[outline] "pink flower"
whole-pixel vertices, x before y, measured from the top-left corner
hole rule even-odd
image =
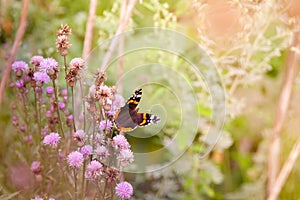
[[[131,148],[130,147],[130,145],[125,137],[126,136],[121,135],[117,135],[113,137],[113,142],[115,146],[116,149],[123,149],[123,150]]]
[[[117,196],[122,199],[128,199],[132,196],[133,192],[133,188],[131,184],[125,181],[123,182],[122,182],[116,185],[115,189],[116,191]]]
[[[48,95],[52,95],[54,91],[54,88],[50,86],[46,88],[46,94]]]
[[[47,73],[56,71],[58,67],[58,64],[56,60],[52,58],[47,58],[43,59],[40,63],[40,68],[43,72]]]
[[[67,161],[70,167],[74,168],[78,168],[82,166],[83,164],[84,158],[82,153],[81,155],[81,153],[77,151],[74,151],[70,153],[67,158]]]
[[[17,80],[15,84],[18,89],[23,88],[25,85],[23,81],[24,80]]]
[[[46,84],[50,82],[50,78],[46,73],[42,72],[35,72],[34,75],[33,79],[36,81],[37,81],[41,83],[46,83]]]
[[[127,150],[122,150],[120,151],[118,156],[117,159],[121,162],[121,166],[125,167],[126,166],[134,161],[134,157],[133,152],[129,149],[125,149]]]
[[[12,69],[14,72],[21,71],[23,72],[28,70],[28,65],[23,61],[15,61],[12,65]]]
[[[109,120],[104,120],[100,121],[99,125],[99,129],[103,131],[106,129],[111,129],[112,127],[112,122]]]
[[[92,154],[92,150],[93,150],[91,145],[86,145],[82,147],[81,147],[80,151],[83,155],[84,156],[86,157],[91,155]]]
[[[68,95],[68,93],[67,89],[62,89],[60,92],[60,94],[64,96]]]
[[[58,102],[58,106],[60,110],[64,110],[66,107],[66,105],[62,102]]]
[[[43,143],[46,145],[48,145],[52,147],[52,148],[56,148],[58,144],[59,143],[61,138],[58,133],[55,133],[54,132],[50,133],[51,134],[45,136]]]
[[[84,141],[85,140],[86,132],[85,134],[84,130],[77,130],[74,135],[75,138],[79,141]]]
[[[33,173],[36,174],[40,174],[42,172],[43,168],[42,164],[38,161],[33,161],[30,168]]]
[[[85,63],[83,59],[81,58],[75,58],[71,60],[69,66],[71,68],[75,68],[79,70],[79,69],[83,68]]]
[[[92,162],[87,166],[87,169],[85,173],[85,178],[92,180],[93,180],[99,177],[102,173],[102,169],[103,167],[101,163],[95,160],[94,161],[90,161]]]
[[[101,145],[100,147],[99,145],[95,151],[96,155],[99,156],[100,160],[105,159],[108,154],[108,152],[105,146]]]
[[[33,66],[39,67],[41,62],[44,58],[41,56],[33,56],[30,61],[30,64],[35,65]]]

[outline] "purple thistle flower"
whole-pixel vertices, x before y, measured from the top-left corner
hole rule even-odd
[[[35,174],[40,174],[42,172],[43,168],[42,164],[38,161],[33,161],[31,165],[30,170]]]
[[[12,109],[16,109],[17,107],[17,106],[14,102],[11,106]]]
[[[99,125],[99,129],[103,131],[106,129],[111,129],[112,127],[112,122],[109,120],[104,120],[100,121]]]
[[[33,79],[38,82],[42,83],[46,83],[46,84],[50,82],[50,78],[46,73],[42,72],[35,72],[34,75]]]
[[[68,101],[68,96],[63,96],[63,101],[66,102]]]
[[[134,157],[133,152],[129,149],[125,149],[127,150],[122,150],[120,151],[118,156],[117,159],[121,162],[121,166],[125,167],[126,166],[134,161]]]
[[[17,80],[15,84],[18,89],[23,88],[25,85],[23,81],[24,80]]]
[[[30,199],[32,200],[45,200],[43,198],[39,197],[35,197],[35,198]]]
[[[102,146],[98,146],[95,151],[96,155],[99,156],[100,160],[105,159],[108,154],[108,152],[105,146],[101,145]]]
[[[124,99],[121,95],[117,94],[114,96],[113,104],[112,104],[114,109],[117,109],[121,107],[121,105],[122,107],[124,103]]]
[[[23,72],[28,70],[28,65],[23,61],[15,61],[12,65],[12,69],[14,72],[21,71]]]
[[[44,58],[41,56],[33,56],[30,61],[30,64],[35,65],[33,66],[39,67],[41,62]]]
[[[35,87],[35,91],[38,93],[42,93],[43,92],[43,88],[41,87]]]
[[[56,199],[52,197],[47,200],[54,200]]]
[[[68,93],[67,89],[62,89],[60,92],[61,95],[66,96],[68,95]]]
[[[27,131],[26,130],[26,126],[25,125],[21,125],[20,127],[20,131],[23,132]]]
[[[80,69],[84,67],[85,62],[84,61],[82,58],[75,58],[71,60],[69,64],[69,67],[72,68]]]
[[[84,130],[77,130],[74,135],[75,138],[80,141],[84,141],[85,140],[86,132],[85,134]]]
[[[88,164],[87,169],[85,173],[85,178],[89,179],[90,180],[94,180],[98,178],[102,173],[102,169],[103,167],[101,163],[95,160],[93,162],[92,160],[90,164]]]
[[[90,145],[86,145],[82,147],[81,146],[80,151],[83,155],[84,156],[86,157],[91,155],[93,150],[92,146]]]
[[[24,81],[25,83],[29,83],[31,80],[31,78],[27,75],[24,76]]]
[[[125,181],[124,182],[118,183],[115,188],[117,196],[122,199],[128,199],[132,196],[133,192],[133,188],[131,184]]]
[[[52,95],[54,91],[53,87],[50,86],[46,88],[46,94],[52,96]]]
[[[40,69],[46,73],[53,72],[55,72],[58,68],[58,64],[56,60],[52,58],[44,58],[40,63]]]
[[[32,140],[32,135],[27,135],[29,136],[24,136],[23,140],[28,143],[30,143]]]
[[[121,135],[117,135],[113,137],[113,142],[115,146],[116,149],[121,149],[125,150],[130,148],[130,145],[125,137],[126,136]]]
[[[60,110],[64,110],[66,107],[66,105],[62,102],[58,102],[58,106]]]
[[[47,145],[51,146],[52,148],[56,148],[58,144],[59,143],[61,138],[58,133],[55,133],[53,132],[48,135],[46,135],[43,141],[44,144]]]
[[[70,167],[74,168],[78,168],[82,166],[83,164],[84,158],[82,153],[81,155],[81,153],[77,151],[74,151],[70,153],[67,158],[67,161]]]
[[[68,120],[72,121],[73,119],[73,115],[69,115],[67,118],[67,120]]]

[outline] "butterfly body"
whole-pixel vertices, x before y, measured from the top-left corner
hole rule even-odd
[[[157,116],[147,113],[139,113],[137,107],[140,101],[142,94],[142,89],[137,89],[131,97],[127,100],[126,104],[117,111],[115,115],[114,119],[117,129],[126,132],[134,130],[137,126],[145,126],[158,123],[160,120]]]

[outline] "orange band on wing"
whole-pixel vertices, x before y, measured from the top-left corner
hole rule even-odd
[[[143,113],[143,120],[140,124],[140,125],[144,125],[146,122],[147,116],[146,118],[146,113]]]
[[[135,100],[129,100],[127,103],[127,104],[132,103],[137,105],[139,102]]]

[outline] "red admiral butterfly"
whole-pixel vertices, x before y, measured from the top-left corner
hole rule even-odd
[[[126,132],[134,130],[137,126],[146,126],[151,124],[155,124],[159,122],[160,118],[154,115],[147,113],[138,113],[138,109],[137,107],[140,101],[142,94],[142,90],[141,88],[136,90],[132,96],[127,100],[126,104],[117,111],[114,117],[114,119],[117,129]]]

